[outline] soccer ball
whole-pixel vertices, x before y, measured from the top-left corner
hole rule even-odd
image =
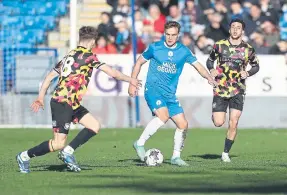
[[[145,154],[145,159],[144,159],[147,166],[156,166],[160,165],[163,161],[163,155],[160,150],[153,148],[154,149],[149,149]]]

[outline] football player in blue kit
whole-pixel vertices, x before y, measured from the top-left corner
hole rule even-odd
[[[181,159],[180,155],[183,148],[188,127],[188,123],[185,117],[183,109],[180,104],[180,103],[175,94],[177,89],[178,81],[183,69],[185,63],[192,65],[199,73],[203,77],[214,87],[218,85],[217,84],[210,75],[208,71],[197,60],[193,53],[185,46],[179,42],[178,43],[180,28],[180,24],[174,21],[171,21],[165,24],[165,40],[160,41],[150,44],[149,46],[137,60],[132,72],[132,78],[137,78],[142,66],[146,61],[150,60],[144,94],[147,104],[155,117],[148,124],[138,140],[134,142],[134,147],[140,160],[144,161],[145,152],[144,145],[147,140],[162,126],[170,119],[176,124],[177,128],[174,135],[174,149],[170,164],[181,166],[189,166],[185,161]],[[129,95],[133,97],[137,95],[137,89],[131,85],[129,85]]]

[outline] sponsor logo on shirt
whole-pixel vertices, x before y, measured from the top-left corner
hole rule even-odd
[[[173,74],[176,74],[177,71],[176,64],[171,62],[164,62],[162,65],[157,67],[157,70],[161,72]]]

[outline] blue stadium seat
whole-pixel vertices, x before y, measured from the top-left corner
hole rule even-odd
[[[3,64],[4,70],[5,68],[4,83],[12,79],[15,79],[15,74],[14,70],[16,65],[15,60],[16,55],[23,54],[35,54],[38,52],[34,45],[46,43],[46,31],[55,29],[56,25],[57,17],[65,15],[67,12],[67,5],[69,2],[69,0],[0,0],[0,47],[3,48],[3,53],[8,52],[10,55],[4,55]],[[6,92],[6,88],[3,88],[4,92]]]
[[[66,5],[67,5],[65,1],[66,0],[61,0],[63,1],[59,1],[58,0],[57,5],[59,12],[60,16],[64,16],[67,12],[67,8]]]
[[[24,16],[23,18],[25,26],[26,29],[41,28],[41,25],[37,23],[36,17],[32,16]]]
[[[5,6],[12,7],[17,7],[21,6],[22,2],[18,0],[2,0],[2,4]]]
[[[52,30],[55,29],[56,25],[55,17],[53,16],[39,16],[40,20],[40,21],[45,22],[45,26],[46,25],[48,30]]]
[[[44,43],[45,39],[46,41],[45,36],[45,31],[42,29],[29,29],[31,30],[27,30],[27,32],[26,32],[28,36],[32,39],[35,39],[37,44],[41,44]]]
[[[0,8],[0,15],[4,15],[2,16],[6,15],[10,15],[11,11],[12,13],[12,8],[10,7],[5,6],[1,5]]]
[[[33,44],[29,43],[14,43],[16,44],[12,44],[12,48],[15,48],[19,50],[24,50],[23,54],[24,53],[25,53],[26,48],[27,50],[33,47]]]
[[[67,12],[67,4],[66,0],[22,0],[24,1],[16,0],[3,0],[3,1],[0,5],[0,14],[3,13],[9,15],[36,15],[34,14],[42,15],[64,16]]]
[[[20,8],[20,13],[18,14],[23,15],[35,15],[36,13],[37,8],[33,7],[29,7],[25,6],[25,3],[24,6]]]
[[[24,30],[21,34],[19,38],[19,40],[24,40],[21,42],[32,43],[36,43],[37,41],[36,37],[33,32],[30,32],[33,30]]]
[[[56,25],[55,22],[55,17],[53,16],[26,16],[22,18],[24,18],[24,21],[26,29],[37,29],[52,30],[54,29]]]
[[[5,45],[10,42],[10,43],[13,42],[13,38],[11,34],[11,31],[7,29],[4,29],[0,31],[0,42]]]
[[[52,0],[48,1],[47,0],[45,7],[46,5],[46,9],[50,11],[50,12],[55,14],[56,15],[62,16],[66,14],[67,12],[66,4],[65,0],[51,1]]]
[[[11,35],[11,30],[9,29],[2,29],[0,32],[0,37],[3,38],[1,37],[5,38]]]
[[[45,31],[42,29],[37,29],[39,30],[34,30],[34,33],[36,37],[37,43],[40,44],[44,43],[46,40]]]
[[[40,15],[53,15],[53,11],[52,13],[53,10],[46,10],[48,9],[44,6],[42,6],[37,9],[37,14]]]
[[[2,19],[1,24],[2,26],[8,28],[6,27],[11,27],[15,28],[15,27],[19,28],[23,28],[24,27],[24,23],[21,17],[17,16],[4,16]]]
[[[31,44],[35,44],[36,42],[36,38],[31,36],[27,33],[27,35],[24,31],[23,33],[17,35],[16,38],[16,43],[21,43],[25,44],[23,43]]]
[[[17,29],[19,30],[10,30],[6,29],[0,31],[0,42],[6,47],[17,47],[18,44],[23,44],[35,45],[37,41],[37,38],[35,32],[34,34],[24,31]],[[24,47],[23,45],[21,46]],[[42,37],[41,39],[43,39]]]

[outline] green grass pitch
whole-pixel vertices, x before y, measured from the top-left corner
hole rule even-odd
[[[287,130],[240,130],[235,143],[231,151],[232,162],[228,164],[220,163],[220,155],[222,151],[225,134],[225,130],[190,129],[187,137],[182,157],[190,163],[190,167],[184,168],[171,166],[169,162],[172,152],[174,130],[162,129],[147,142],[146,149],[155,147],[161,150],[165,158],[165,162],[159,167],[147,167],[138,161],[132,146],[133,141],[141,134],[141,129],[104,129],[87,143],[78,149],[75,153],[77,160],[82,168],[82,172],[78,173],[68,172],[65,167],[57,157],[57,152],[31,160],[31,174],[20,174],[15,159],[17,153],[49,139],[52,135],[51,130],[23,129],[0,129],[0,138],[1,142],[0,153],[0,194],[67,194],[72,195],[87,194],[108,195],[115,194],[119,195],[150,194],[207,194],[212,193],[223,194],[287,194]],[[79,131],[70,131],[69,140],[73,138]]]

